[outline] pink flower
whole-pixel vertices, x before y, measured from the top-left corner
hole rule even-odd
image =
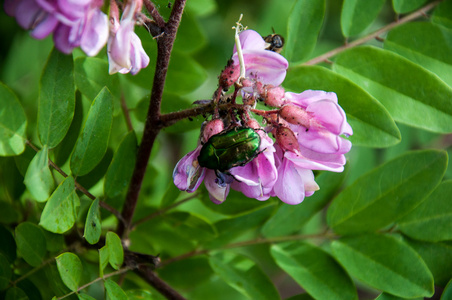
[[[263,83],[264,84],[270,84],[277,86],[282,83],[286,75],[286,71],[288,67],[288,62],[283,56],[275,52],[268,50],[264,50],[267,46],[266,42],[263,39],[256,31],[250,30],[242,31],[239,36],[242,48],[246,72],[245,76],[250,79],[254,79]],[[239,69],[239,64],[236,47],[234,45],[233,56],[234,66]]]
[[[278,177],[272,189],[271,195],[277,197],[285,203],[293,205],[301,203],[305,197],[311,196],[319,187],[315,181],[313,173],[311,168],[311,164],[309,160],[304,160],[293,152],[289,151],[284,152],[276,145],[276,161]]]
[[[110,32],[107,47],[109,62],[109,73],[113,74],[117,72],[124,74],[129,72],[134,75],[138,73],[140,69],[145,68],[149,63],[149,58],[143,48],[141,41],[134,31],[134,26],[136,21],[135,14],[141,10],[141,0],[128,2],[128,4],[125,8],[119,23],[118,17],[117,6],[115,12],[113,8],[116,4],[112,1]]]
[[[5,9],[8,14],[16,17],[19,24],[25,29],[31,30],[31,34],[34,38],[41,39],[53,33],[53,37],[56,48],[64,53],[71,53],[74,48],[80,46],[85,53],[90,56],[95,56],[106,43],[108,35],[108,20],[106,15],[101,12],[100,8],[103,4],[101,0],[25,0],[13,1],[9,0],[5,2]]]
[[[230,172],[236,180],[232,184],[233,189],[240,191],[246,196],[250,198],[254,198],[258,200],[266,200],[270,197],[270,193],[278,177],[274,156],[275,149],[273,145],[273,141],[267,134],[262,131],[258,132],[261,137],[261,144],[259,149],[261,152],[256,158],[244,166],[235,167],[230,170]]]

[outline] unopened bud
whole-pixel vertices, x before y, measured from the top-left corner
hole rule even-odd
[[[297,139],[291,128],[281,126],[276,129],[276,141],[279,145],[284,151],[290,151],[299,154],[300,149],[299,146]]]
[[[279,114],[283,119],[290,123],[295,125],[299,125],[305,127],[309,129],[310,125],[310,121],[312,118],[308,112],[302,108],[297,106],[291,105],[285,105],[280,109]]]
[[[203,129],[202,130],[202,142],[206,142],[208,141],[210,137],[223,131],[224,129],[224,124],[222,120],[220,119],[215,119],[206,123]]]
[[[279,107],[283,106],[285,102],[284,97],[285,92],[284,88],[280,87],[281,86],[277,86],[275,87],[267,88],[266,92],[266,96],[264,102],[269,106],[275,107]]]
[[[234,65],[233,60],[229,60],[227,65],[220,75],[219,80],[219,85],[224,89],[222,90],[226,90],[235,83],[238,79],[240,75],[240,68],[238,65]]]
[[[253,129],[260,129],[261,127],[259,123],[260,122],[258,122],[254,119],[250,119],[246,122],[246,126]]]

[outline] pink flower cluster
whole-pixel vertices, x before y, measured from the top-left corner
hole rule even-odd
[[[89,56],[96,56],[108,41],[108,52],[111,74],[115,72],[136,74],[142,68],[148,66],[149,58],[143,48],[140,40],[134,32],[134,25],[136,21],[136,14],[141,11],[142,0],[134,0],[128,1],[120,22],[118,9],[114,0],[110,3],[110,25],[107,16],[101,10],[104,0],[5,0],[4,7],[7,14],[14,16],[21,27],[31,31],[31,36],[37,39],[42,39],[52,34],[55,46],[61,52],[68,54],[72,52],[74,48],[79,47]]]
[[[244,64],[246,69],[245,78],[239,79],[240,68],[236,48],[230,62],[220,76],[220,88],[224,91],[233,85],[241,91],[243,103],[252,106],[235,115],[216,115],[202,127],[198,147],[182,158],[175,167],[173,174],[174,183],[181,191],[194,192],[203,180],[213,202],[219,204],[226,200],[230,188],[240,191],[248,197],[260,200],[265,200],[274,195],[287,204],[298,204],[319,189],[312,170],[325,170],[342,173],[346,160],[344,154],[351,150],[351,142],[344,138],[354,134],[348,123],[343,109],[339,106],[336,93],[310,90],[299,93],[286,92],[280,85],[284,80],[288,64],[287,60],[278,53],[267,50],[267,44],[257,32],[248,29],[240,33]],[[247,164],[234,167],[225,172],[221,172],[201,167],[198,162],[198,157],[203,146],[212,136],[236,126],[252,128],[261,136],[258,154]],[[265,111],[252,108],[256,101],[261,101],[276,109]],[[264,128],[248,113],[248,109],[267,120]],[[274,140],[267,134],[272,133]]]

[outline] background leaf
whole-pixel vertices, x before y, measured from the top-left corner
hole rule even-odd
[[[253,261],[243,256],[234,255],[231,253],[223,253],[209,257],[209,262],[215,273],[216,273],[232,287],[244,295],[249,299],[270,299],[272,300],[281,299],[276,289],[270,280]]]
[[[46,252],[46,240],[41,228],[32,223],[28,222],[23,222],[17,226],[15,230],[15,234],[17,246],[18,251],[26,262],[30,265],[34,267],[38,266],[43,262]]]
[[[106,292],[110,300],[127,300],[128,298],[127,296],[120,286],[115,282],[110,279],[108,279],[104,281]]]
[[[123,190],[128,186],[135,166],[137,147],[137,142],[135,134],[132,130],[123,139],[114,155],[111,163],[105,175],[104,188],[104,195],[112,198],[120,195]]]
[[[10,280],[12,276],[12,270],[10,266],[10,264],[6,257],[2,254],[0,252],[0,291],[4,290],[10,284]]]
[[[121,240],[117,234],[113,232],[107,232],[106,239],[106,245],[108,249],[109,253],[109,262],[112,267],[116,270],[119,270],[123,263],[124,258],[124,254],[122,245]]]
[[[427,0],[392,0],[393,4],[393,7],[396,12],[400,14],[407,13],[416,9],[420,8]]]
[[[364,175],[340,193],[334,200],[328,209],[327,220],[329,226],[337,233],[346,234],[374,231],[385,226],[389,225],[408,213],[422,201],[440,182],[447,166],[447,156],[445,152],[433,150],[409,152],[392,160]]]
[[[71,157],[70,164],[73,175],[83,176],[92,170],[101,160],[107,149],[112,123],[112,96],[108,90],[109,89],[104,88],[92,103],[86,119],[81,133],[77,141]]]
[[[101,235],[101,231],[102,231],[100,218],[99,203],[99,199],[96,198],[92,203],[89,209],[85,224],[84,232],[84,236],[88,243],[92,244],[96,244],[99,240]]]
[[[375,20],[382,8],[386,0],[369,0],[365,1],[353,0],[344,0],[342,8],[341,17],[341,28],[343,33],[345,37],[355,36],[363,31]]]
[[[371,147],[387,147],[398,143],[401,139],[399,131],[391,117],[384,107],[377,101],[353,82],[325,68],[316,66],[305,66],[289,69],[283,86],[288,90],[300,93],[305,90],[323,90],[329,92],[334,91],[338,97],[338,102],[345,111],[347,115],[347,119],[353,129],[353,135],[349,138],[354,145],[359,145]],[[368,138],[372,135],[372,139]]]
[[[82,272],[82,264],[78,256],[71,252],[67,252],[55,257],[56,261],[58,270],[62,280],[67,287],[72,291],[76,291],[78,287],[78,284],[80,280]]]
[[[30,192],[35,199],[39,202],[45,202],[50,196],[54,186],[53,177],[49,167],[48,148],[46,144],[35,156],[28,166],[27,172],[25,175],[24,182]]]
[[[41,78],[39,101],[38,118],[37,124],[39,137],[42,145],[46,145],[50,148],[53,148],[61,142],[69,129],[74,114],[75,106],[75,91],[73,71],[73,61],[72,54],[67,56],[54,48],[49,57]]]
[[[452,30],[426,22],[414,22],[402,25],[390,31],[384,43],[384,48],[390,50],[399,54],[439,76],[445,82],[452,87],[452,59],[450,55],[452,51]]]
[[[360,46],[346,51],[338,55],[333,66],[333,70],[346,77],[363,87],[379,101],[383,104],[395,120],[405,124],[435,132],[443,133],[452,132],[452,107],[449,102],[452,97],[452,88],[447,85],[436,76],[415,64],[400,56],[389,51],[367,46]]]
[[[403,298],[426,297],[431,297],[434,291],[432,275],[425,264],[415,251],[411,249],[408,245],[391,236],[372,234],[342,238],[333,242],[331,246],[334,255],[349,274],[368,284],[373,287]]]
[[[314,48],[323,22],[325,10],[325,0],[296,0],[290,13],[287,25],[287,40],[284,46],[284,55],[289,62],[298,62],[307,58],[311,53]]]
[[[25,148],[25,140],[26,138],[25,133],[27,125],[27,119],[24,111],[16,96],[7,86],[0,82],[0,156],[9,156],[21,154]]]
[[[63,233],[71,229],[74,224],[77,217],[77,207],[81,204],[75,190],[75,183],[73,177],[67,177],[57,188],[53,193],[45,206],[41,216],[40,225],[47,230],[56,233]]]
[[[358,299],[356,290],[352,281],[338,263],[328,254],[316,247],[305,243],[288,243],[281,245],[273,245],[271,248],[271,253],[277,264],[285,271],[312,296],[316,299]]]
[[[452,233],[450,229],[452,228],[452,207],[450,204],[450,195],[452,195],[452,180],[449,180],[442,183],[434,190],[430,196],[426,199],[409,214],[403,218],[398,222],[400,230],[405,234],[415,239],[420,240],[436,242],[437,241],[452,240]]]

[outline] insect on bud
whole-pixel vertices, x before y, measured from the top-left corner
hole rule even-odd
[[[223,131],[224,129],[224,124],[222,120],[220,119],[215,119],[206,123],[203,129],[202,130],[202,142],[204,143],[208,141],[210,137]]]
[[[300,149],[299,146],[297,139],[291,128],[281,126],[276,129],[276,140],[280,147],[285,151],[290,151],[299,154]]]
[[[295,125],[299,125],[307,128],[308,130],[310,127],[310,123],[311,117],[309,113],[303,109],[299,107],[292,105],[285,105],[280,109],[279,114],[283,119],[290,123]]]
[[[268,105],[274,107],[281,107],[285,102],[284,96],[285,92],[284,88],[280,87],[281,86],[277,86],[275,87],[267,88],[266,95],[264,102]]]
[[[224,89],[222,90],[226,90],[235,83],[238,79],[240,75],[240,68],[238,65],[234,65],[232,60],[229,60],[227,65],[220,75],[219,80],[219,85]]]

